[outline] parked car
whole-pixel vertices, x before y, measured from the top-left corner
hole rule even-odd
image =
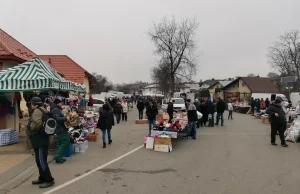
[[[95,108],[95,112],[99,112],[99,109],[102,108],[105,103],[105,100],[103,99],[94,98],[93,100],[94,104],[93,105]]]
[[[185,102],[183,98],[171,98],[170,100],[164,99],[162,100],[162,104],[161,109],[165,111],[167,110],[168,104],[169,102],[174,100],[175,101],[174,104],[174,110],[186,111],[186,109]]]

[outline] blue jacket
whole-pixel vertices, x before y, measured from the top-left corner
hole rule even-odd
[[[57,122],[56,134],[59,134],[65,131],[67,131],[67,129],[64,124],[67,120],[68,119],[64,116],[60,107],[54,103],[52,103],[50,107],[50,110],[54,116]]]

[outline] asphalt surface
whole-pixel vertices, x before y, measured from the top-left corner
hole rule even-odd
[[[248,115],[234,114],[234,120],[225,120],[225,125],[212,128],[205,127],[198,129],[197,140],[191,140],[177,139],[173,141],[173,151],[168,154],[142,148],[123,158],[85,177],[80,177],[94,169],[138,147],[143,144],[143,138],[147,133],[147,125],[134,125],[134,120],[137,116],[137,112],[132,110],[129,114],[129,121],[117,125],[112,131],[113,144],[104,149],[102,147],[102,142],[90,143],[87,151],[83,154],[74,155],[62,165],[51,163],[50,168],[58,186],[76,178],[80,179],[71,184],[65,185],[53,193],[58,194],[75,193],[133,194],[160,194],[203,194],[238,194],[299,193],[300,151],[300,145],[289,143],[288,149],[280,146],[270,146],[270,125],[263,124],[261,120],[255,119]],[[15,194],[32,193],[42,193],[49,190],[41,190],[30,184],[37,177],[33,177],[9,193]]]

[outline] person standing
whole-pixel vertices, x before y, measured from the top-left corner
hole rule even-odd
[[[173,100],[168,103],[167,112],[169,116],[169,123],[171,123],[173,118],[174,108],[174,102],[176,101]]]
[[[156,115],[158,114],[158,110],[157,108],[152,101],[149,101],[149,106],[146,110],[146,114],[148,118],[149,132],[149,137],[151,134],[152,127],[156,124]]]
[[[127,116],[128,108],[128,104],[126,100],[123,100],[122,107],[122,111],[123,109],[122,114],[122,121],[125,121],[123,120],[127,121]]]
[[[233,119],[233,115],[232,117],[233,113],[233,107],[231,99],[228,104],[228,110],[229,112],[228,117],[228,121],[230,118]]]
[[[253,117],[254,115],[255,110],[256,102],[252,96],[250,103],[251,109],[251,113]]]
[[[261,98],[260,103],[260,109],[263,110],[267,107],[265,105],[265,100],[264,102],[263,98]]]
[[[267,110],[268,109],[270,105],[270,102],[268,98],[266,98],[265,102],[265,106]]]
[[[221,126],[225,125],[224,124],[224,112],[226,108],[226,105],[224,101],[220,98],[218,98],[217,106],[217,110],[216,123],[217,127],[219,123],[220,118],[221,120]]]
[[[35,153],[35,158],[36,164],[38,168],[39,173],[39,177],[38,180],[32,181],[33,186],[34,185],[41,185],[38,187],[42,188],[46,188],[50,187],[54,185],[54,179],[51,174],[48,164],[47,160],[49,143],[49,138],[47,134],[42,130],[43,124],[42,118],[43,116],[43,112],[47,112],[45,108],[43,106],[42,100],[38,97],[33,97],[31,100],[31,108],[33,111],[28,123],[26,130],[26,133],[31,143]]]
[[[106,148],[106,133],[108,137],[108,144],[110,144],[112,143],[111,132],[112,126],[114,126],[114,119],[113,112],[110,108],[108,104],[104,104],[103,107],[102,111],[100,113],[99,120],[98,118],[97,128],[101,130],[102,132],[103,149],[104,148]]]
[[[258,99],[256,99],[256,112],[259,112],[260,110],[260,100]]]
[[[212,101],[208,98],[207,101],[207,110],[208,116],[211,115],[211,118],[209,118],[209,123],[208,127],[214,127],[214,119],[215,107]]]
[[[68,129],[66,128],[64,124],[66,121],[70,121],[70,119],[69,117],[65,117],[63,113],[62,112],[62,107],[63,103],[62,100],[57,98],[57,99],[54,100],[54,104],[53,102],[50,107],[51,112],[54,116],[57,122],[56,133],[57,137],[56,138],[56,150],[54,158],[56,162],[57,163],[61,164],[65,162],[67,160],[63,158],[63,156],[64,154],[69,147],[70,145],[70,138],[68,133]]]
[[[140,98],[137,104],[137,108],[139,112],[139,120],[142,120],[143,118],[143,114],[145,107],[145,105],[142,99],[143,98]]]
[[[187,102],[188,110],[188,130],[186,136],[187,140],[189,136],[192,135],[192,139],[196,139],[197,131],[196,127],[196,123],[198,119],[198,117],[196,107],[194,104],[192,104],[190,99],[187,99],[186,102]]]
[[[270,106],[267,110],[267,115],[268,113],[270,117],[271,127],[271,144],[275,146],[277,146],[276,141],[276,135],[277,131],[278,131],[280,139],[281,139],[281,145],[284,147],[288,147],[288,146],[285,141],[284,134],[285,129],[284,128],[286,122],[285,113],[282,108],[280,99],[276,99]]]
[[[114,113],[116,117],[117,124],[119,124],[121,119],[122,110],[123,110],[122,106],[119,100],[118,100],[116,104],[114,109],[113,110]]]
[[[206,124],[208,120],[207,106],[205,101],[203,100],[202,99],[200,107],[200,111],[199,111],[203,116],[201,119],[200,125],[202,126],[200,127],[205,126],[206,126]]]

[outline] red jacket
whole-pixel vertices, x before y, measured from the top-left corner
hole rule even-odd
[[[265,109],[265,102],[264,101],[260,101],[260,109]]]

